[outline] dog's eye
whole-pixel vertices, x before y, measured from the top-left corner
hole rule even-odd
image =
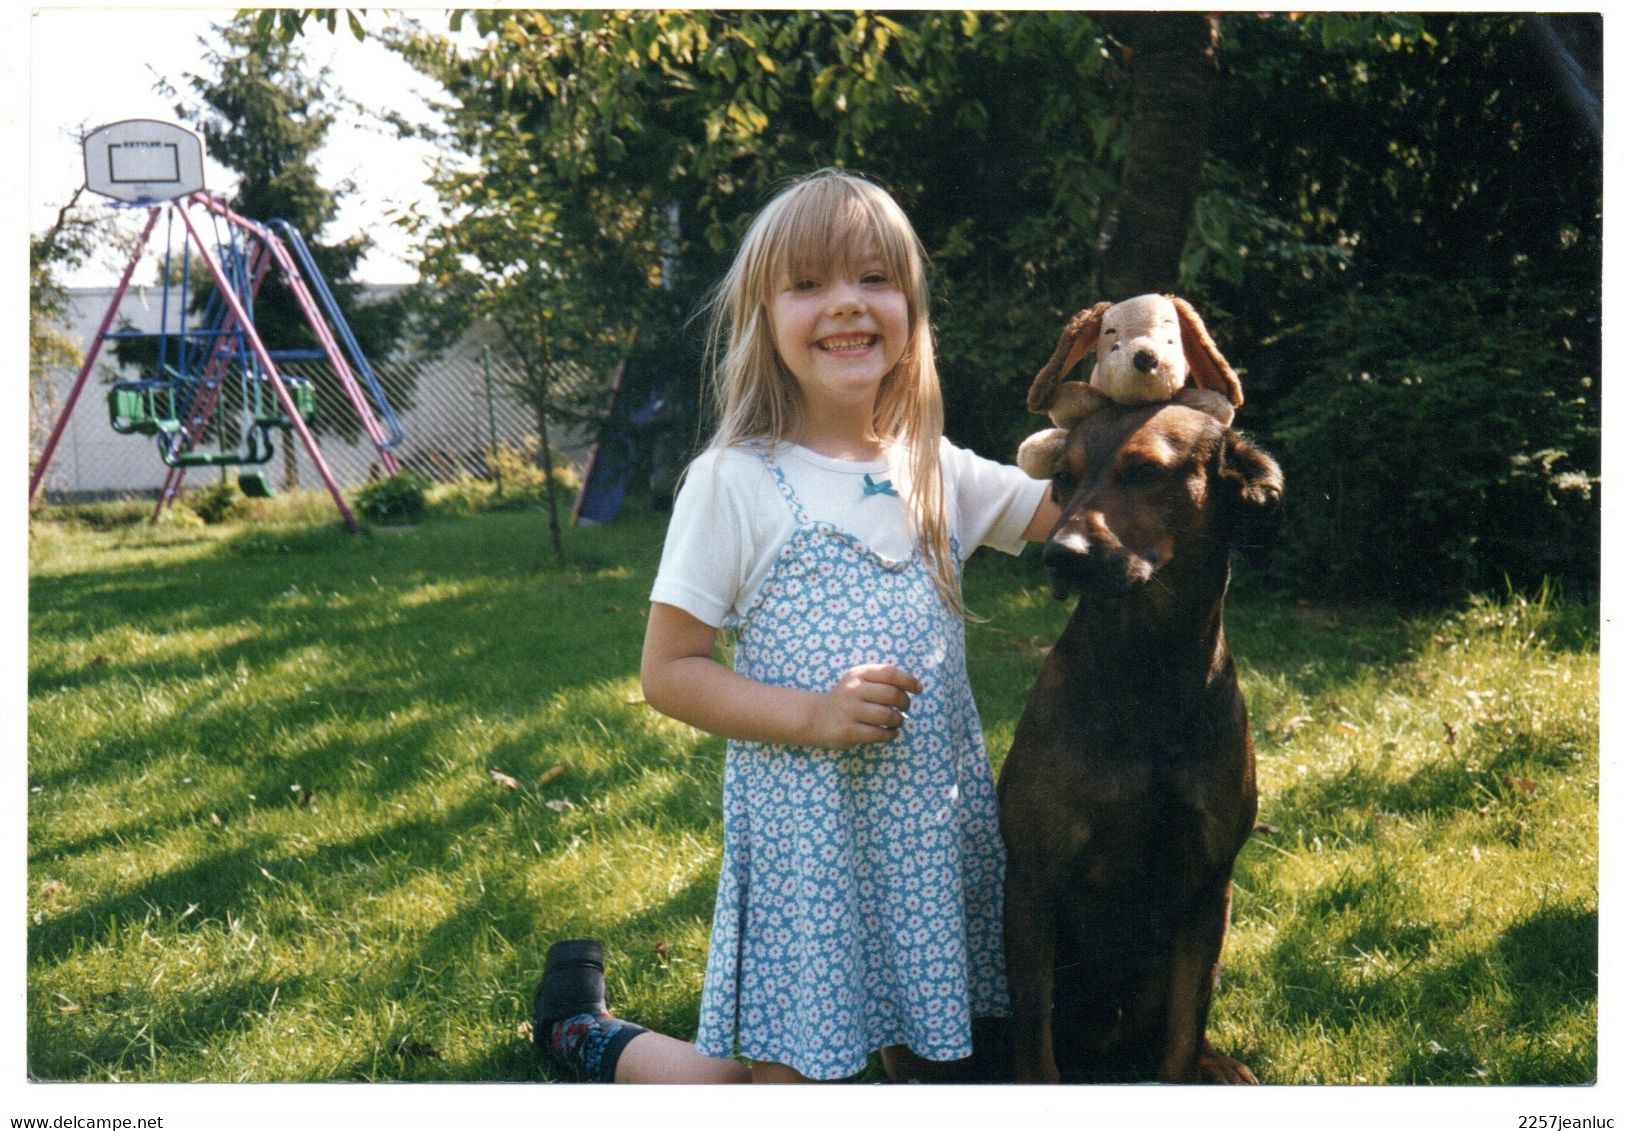
[[[1064,504],[1071,495],[1075,487],[1075,481],[1069,473],[1062,471],[1052,476],[1052,498],[1059,504]]]
[[[1164,476],[1167,470],[1160,465],[1151,463],[1136,463],[1121,469],[1119,473],[1119,479],[1123,485],[1130,487],[1145,487],[1158,483]]]

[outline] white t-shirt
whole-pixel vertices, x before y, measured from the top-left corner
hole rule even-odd
[[[747,610],[796,526],[794,514],[757,451],[736,447],[703,451],[691,464],[675,501],[651,601],[677,606],[707,625],[719,627]],[[894,562],[907,558],[913,549],[903,499],[907,492],[906,452],[894,447],[883,460],[856,462],[827,457],[795,444],[779,443],[774,457],[809,520],[827,522],[861,540],[880,556]],[[947,519],[963,560],[983,544],[1015,555],[1025,545],[1021,537],[1049,486],[1014,467],[986,459],[943,440],[940,448]],[[890,481],[899,495],[865,489]]]

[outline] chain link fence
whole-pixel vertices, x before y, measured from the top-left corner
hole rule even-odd
[[[440,356],[407,356],[371,366],[404,436],[393,450],[401,464],[435,481],[492,478],[489,454],[503,447],[533,458],[539,447],[537,413],[524,394],[522,374],[476,332]],[[168,472],[153,437],[113,431],[106,396],[112,382],[144,376],[102,361],[82,392],[43,481],[41,495],[48,502],[157,496]],[[326,362],[287,362],[283,374],[308,379],[316,392],[315,437],[325,462],[341,486],[351,489],[385,472],[377,450],[361,427],[335,374]],[[271,460],[251,467],[200,467],[189,469],[184,485],[199,486],[246,469],[257,471],[278,489],[321,488],[322,480],[310,455],[292,432],[274,431]],[[37,455],[71,389],[76,369],[52,370],[45,388],[30,398],[32,455]],[[608,395],[608,376],[563,363],[551,369],[549,400],[561,404]],[[549,439],[555,458],[582,469],[594,439],[590,424],[549,422]],[[211,430],[208,450],[244,450],[247,418],[242,393],[228,392],[217,415],[225,429]]]

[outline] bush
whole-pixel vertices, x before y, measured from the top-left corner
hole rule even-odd
[[[501,493],[508,502],[531,502],[546,499],[546,479],[539,463],[540,443],[533,435],[527,438],[522,446],[499,445],[487,460],[492,479],[501,483]],[[555,487],[561,497],[567,496],[578,490],[581,484],[581,477],[573,466],[555,452],[553,456],[552,471]]]
[[[424,513],[426,494],[430,482],[424,477],[408,468],[388,477],[370,482],[363,487],[356,497],[356,508],[366,520],[382,524],[404,524],[418,521]]]
[[[1406,602],[1452,598],[1464,592],[1536,587],[1547,577],[1562,579],[1574,593],[1590,593],[1598,583],[1600,422],[1596,318],[1561,293],[1504,297],[1487,285],[1410,280],[1389,294],[1351,294],[1328,305],[1278,348],[1296,360],[1303,379],[1268,406],[1249,406],[1249,425],[1283,465],[1288,485],[1288,513],[1276,561],[1296,583],[1330,597]]]

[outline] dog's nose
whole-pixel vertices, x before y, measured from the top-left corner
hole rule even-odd
[[[1086,536],[1075,530],[1064,530],[1045,544],[1041,556],[1043,566],[1050,583],[1053,596],[1062,600],[1078,589],[1090,559],[1090,543]]]
[[[1157,355],[1149,349],[1141,349],[1135,353],[1133,360],[1134,368],[1143,373],[1151,373],[1157,366]]]
[[[1089,539],[1080,531],[1073,529],[1065,529],[1054,536],[1045,546],[1043,553],[1045,561],[1060,560],[1070,557],[1086,555],[1090,549]]]

